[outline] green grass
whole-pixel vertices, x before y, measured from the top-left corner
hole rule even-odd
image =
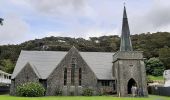
[[[170,100],[170,97],[158,96],[156,96],[152,95],[146,98],[135,98],[131,97],[130,99],[130,97],[126,97],[122,98],[109,96],[95,96],[89,97],[77,96],[73,97],[75,96],[70,97],[72,96],[65,96],[57,97],[59,96],[54,96],[50,97],[52,96],[46,97],[29,97],[31,98],[25,97],[15,97],[7,95],[0,95],[0,100]]]
[[[164,80],[163,76],[157,76],[159,77],[149,75],[148,77],[152,80]]]

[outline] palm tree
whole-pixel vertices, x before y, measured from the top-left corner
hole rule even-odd
[[[4,19],[2,18],[0,18],[0,24],[3,25],[3,23]]]

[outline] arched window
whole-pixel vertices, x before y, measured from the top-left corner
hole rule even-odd
[[[71,85],[74,85],[75,81],[75,74],[76,62],[76,58],[72,58],[71,65]]]
[[[81,86],[82,80],[82,70],[83,69],[79,68],[79,86]]]
[[[64,71],[64,85],[67,85],[67,68],[65,68]]]

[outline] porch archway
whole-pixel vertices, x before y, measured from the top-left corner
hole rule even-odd
[[[128,81],[128,82],[127,88],[128,94],[132,94],[131,88],[133,87],[131,86],[136,86],[137,85],[135,80],[132,78]]]

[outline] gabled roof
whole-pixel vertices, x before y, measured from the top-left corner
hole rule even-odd
[[[16,65],[14,71],[12,75],[12,79],[16,77],[16,76],[28,62],[29,62],[31,66],[34,66],[34,70],[35,68],[39,74],[40,75],[42,79],[46,79],[49,75],[55,68],[65,56],[67,52],[61,52],[57,51],[59,52],[51,51],[21,51],[21,52]],[[35,70],[33,71],[37,72]]]
[[[114,53],[98,52],[80,52],[80,54],[83,58],[85,61],[89,66],[95,74],[96,75],[98,79],[104,80],[108,79],[106,80],[111,80],[113,79],[112,72],[112,64],[113,58],[111,57],[115,54]]]
[[[3,74],[11,76],[11,74],[5,72],[1,70],[0,69],[0,74]]]
[[[48,77],[51,73],[57,66],[65,56],[66,56],[67,52],[53,51],[21,51],[21,52],[16,65],[14,71],[12,75],[12,79],[14,79],[17,75],[23,68],[27,63],[30,63],[31,67],[33,68],[35,72],[39,77],[39,78],[44,79],[48,78]],[[87,64],[95,74],[98,79],[105,80],[111,80],[113,79],[112,74],[112,57],[114,53],[96,52],[79,52],[80,54]]]

